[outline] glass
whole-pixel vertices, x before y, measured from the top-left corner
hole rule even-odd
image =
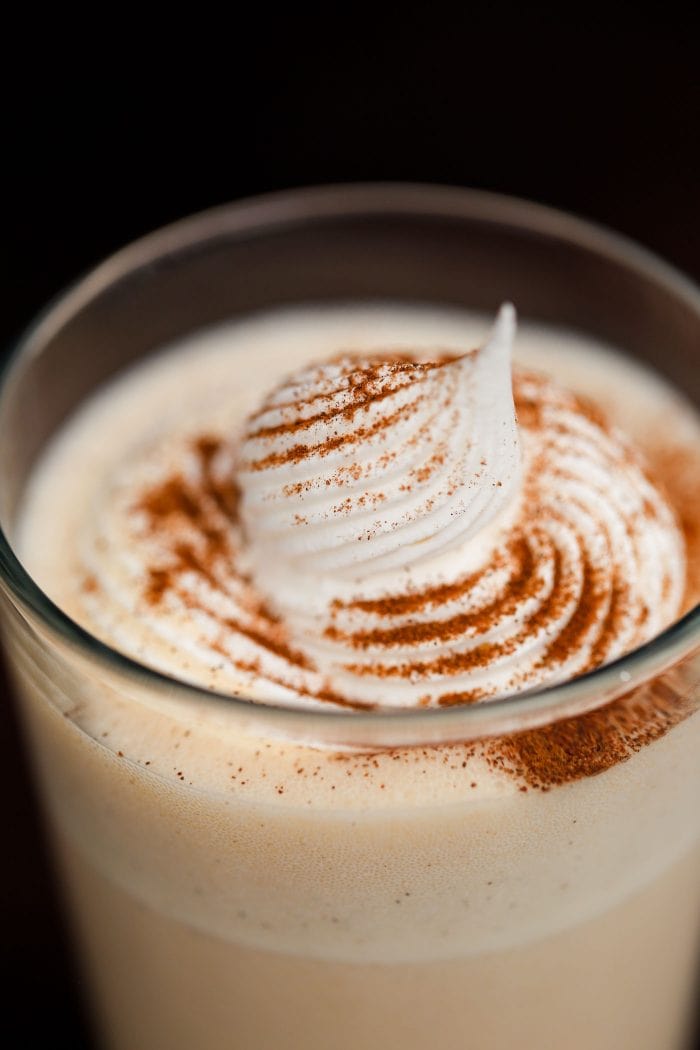
[[[342,300],[422,301],[494,311],[504,297],[514,300],[522,316],[581,329],[649,362],[700,403],[700,294],[685,278],[627,241],[568,216],[528,203],[465,190],[383,185],[297,191],[219,208],[157,232],[112,257],[57,301],[24,338],[7,371],[0,399],[0,505],[4,635],[105,1046],[189,1048],[393,1048],[521,1047],[678,1048],[687,1034],[700,926],[700,615],[697,609],[643,648],[574,682],[483,705],[383,714],[268,706],[209,693],[149,670],[98,642],[66,617],[33,583],[11,549],[15,516],[31,467],[57,427],[97,385],[164,344],[208,325],[275,305]],[[529,790],[477,798],[459,770],[472,742],[497,741],[529,777]],[[172,740],[171,764],[148,759],[149,744]],[[564,776],[557,755],[584,755],[576,777]],[[411,764],[425,770],[418,791]]]

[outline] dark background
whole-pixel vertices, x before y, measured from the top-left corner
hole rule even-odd
[[[323,16],[280,15],[262,6],[255,22],[242,23],[235,8],[231,25],[181,23],[178,41],[162,29],[146,36],[141,23],[106,9],[83,43],[71,49],[42,22],[42,53],[26,54],[26,32],[4,42],[24,55],[25,69],[4,94],[4,143],[1,343],[7,347],[39,308],[68,282],[125,242],[184,214],[241,196],[298,185],[363,180],[413,180],[473,186],[529,197],[616,227],[700,279],[700,89],[696,33],[668,7],[664,18],[635,12],[633,26],[605,21],[559,25],[533,12],[513,18],[495,6],[486,20],[471,9],[460,25],[433,4],[420,16],[391,5],[365,18],[338,7],[331,22]],[[4,703],[0,719],[0,791],[5,849],[0,869],[3,1017],[7,1029],[19,1022],[27,1043],[50,1024],[52,1047],[89,1047],[78,1005],[78,980],[69,962],[14,722]]]

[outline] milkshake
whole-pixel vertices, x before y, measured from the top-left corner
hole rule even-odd
[[[497,318],[431,305],[342,303],[274,310],[192,335],[113,379],[81,405],[56,433],[32,470],[12,539],[38,587],[94,639],[162,677],[160,690],[118,661],[95,666],[78,645],[60,651],[10,607],[4,623],[105,1047],[117,1048],[423,1048],[679,1048],[686,1037],[700,930],[700,881],[698,664],[690,656],[637,683],[621,663],[611,703],[543,724],[507,726],[498,734],[373,746],[371,720],[421,713],[426,723],[463,708],[482,708],[575,680],[651,641],[696,604],[700,588],[700,545],[693,502],[700,474],[700,424],[693,408],[661,378],[614,349],[574,332],[516,321],[508,305]],[[359,726],[348,745],[313,735],[316,723],[337,714]],[[303,734],[276,716],[280,707],[308,720]]]

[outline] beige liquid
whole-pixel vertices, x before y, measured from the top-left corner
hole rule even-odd
[[[683,1045],[700,923],[700,762],[700,714],[693,715],[628,760],[600,774],[545,791],[529,790],[460,746],[348,757],[261,736],[219,707],[173,701],[71,653],[12,614],[4,623],[21,690],[106,1045],[119,1050],[363,1048],[380,1050],[529,1048],[671,1050]],[[23,549],[38,574],[65,549],[46,540]],[[669,687],[684,695],[697,688],[700,669],[689,663],[669,676]],[[76,488],[66,519],[87,495]],[[29,538],[39,536],[37,503]]]
[[[664,876],[611,911],[574,928],[515,949],[467,959],[393,965],[330,962],[242,947],[200,932],[149,909],[86,866],[79,852],[68,849],[64,856],[97,1003],[104,1016],[109,1045],[117,1047],[167,1047],[178,1050],[204,1045],[213,1050],[258,1047],[354,1050],[358,1047],[400,1047],[410,1050],[436,1045],[442,1050],[499,1050],[510,1045],[521,1047],[612,1050],[680,1046],[686,1021],[682,1005],[692,993],[691,976],[697,949],[698,908],[689,918],[687,906],[668,908],[673,901],[697,899],[698,853],[673,866]],[[665,943],[672,951],[654,951]]]

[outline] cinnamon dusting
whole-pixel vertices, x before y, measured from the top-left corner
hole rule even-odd
[[[461,613],[447,619],[410,622],[384,630],[379,628],[351,633],[341,631],[332,624],[325,631],[326,637],[346,644],[356,649],[408,646],[415,646],[434,641],[443,642],[470,634],[480,635],[489,630],[501,620],[513,613],[525,599],[537,593],[544,584],[536,574],[536,564],[531,547],[525,538],[518,537],[509,542],[507,552],[514,565],[514,570],[503,592],[486,605],[469,612]],[[430,602],[436,604],[436,593],[442,593],[444,605],[446,591],[458,595],[467,593],[488,569],[469,577],[469,582],[432,590],[429,594],[417,592],[397,598],[390,598],[363,603],[353,603],[353,607],[369,608],[378,617],[393,617],[398,604],[403,613],[416,612]],[[503,563],[507,558],[502,554],[499,560]]]
[[[316,455],[325,456],[342,447],[366,442],[385,430],[391,428],[401,419],[411,415],[415,410],[420,397],[413,401],[399,407],[393,412],[377,419],[368,426],[360,426],[354,431],[339,434],[335,432],[322,441],[311,445],[297,444],[278,452],[272,452],[247,464],[247,468],[254,472],[258,472],[290,463],[297,464]]]
[[[573,574],[552,537],[531,522],[528,531],[518,531],[497,551],[491,564],[452,583],[377,598],[333,602],[325,639],[359,652],[435,646],[437,655],[400,662],[347,663],[344,668],[356,675],[408,680],[431,679],[432,692],[420,702],[448,706],[472,704],[488,698],[488,690],[448,688],[457,674],[488,668],[538,637],[548,638],[534,670],[562,665],[589,645],[584,671],[603,664],[632,610],[640,627],[648,616],[646,608],[632,608],[629,585],[607,565],[593,564],[579,535],[580,574]],[[294,672],[318,673],[309,655],[291,642],[284,624],[235,565],[240,547],[239,491],[234,481],[217,474],[216,461],[225,444],[218,438],[203,434],[191,445],[200,466],[196,482],[176,472],[144,493],[135,508],[146,518],[146,531],[171,540],[167,559],[148,568],[143,595],[154,606],[173,593],[184,606],[205,612],[222,630],[210,646],[240,670],[286,688],[296,688]],[[695,708],[660,682],[591,714],[485,744],[489,764],[523,781],[522,789],[549,787],[603,771],[665,733]],[[415,371],[424,376],[438,364],[398,363],[393,372],[376,363],[351,374],[341,392],[350,400],[307,416],[253,429],[248,436],[262,439],[305,432],[317,423],[353,419],[396,392]],[[420,394],[394,412],[315,444],[299,442],[247,465],[254,471],[329,453],[342,445],[362,442],[415,410]],[[546,417],[551,406],[538,394],[538,377],[520,376],[515,383],[516,407],[521,426],[534,433],[546,427],[556,438],[568,432],[565,425]],[[673,501],[680,509],[689,552],[689,593],[700,594],[700,500],[688,511],[688,490],[673,492]],[[183,585],[185,576],[192,575],[214,592],[225,592],[228,579],[234,578],[243,616],[227,616]],[[512,636],[440,653],[440,646],[487,633],[535,599],[537,603]],[[238,634],[289,668],[291,678],[257,661],[234,658],[226,640]],[[341,707],[370,709],[376,705],[342,695],[331,684],[305,681],[301,694]],[[506,572],[506,586],[482,605],[460,611],[459,603],[495,570]],[[424,483],[445,460],[440,450],[408,476],[405,487]],[[566,403],[608,433],[600,412],[582,399],[567,396]],[[525,488],[525,514],[535,522],[541,514],[534,485]],[[363,613],[373,618],[371,628],[347,629],[343,618]],[[356,482],[361,476],[361,466],[343,467],[334,482],[342,486],[345,475]],[[549,549],[550,578],[540,572],[542,545]],[[335,505],[336,514],[346,514],[354,505],[349,496]],[[299,482],[285,490],[288,496],[303,494],[306,482]],[[658,509],[648,500],[641,512],[652,520]],[[438,613],[454,602],[455,614],[441,618]],[[571,520],[561,516],[572,536],[577,534]],[[317,395],[329,403],[338,391]],[[578,480],[562,469],[561,480]]]
[[[528,786],[543,790],[604,772],[660,738],[700,707],[700,702],[686,686],[679,689],[662,680],[656,680],[619,698],[606,706],[581,716],[492,741],[487,746],[488,761],[492,766],[524,781]]]
[[[266,405],[251,420],[258,418],[272,408],[278,408],[284,413],[302,407],[306,407],[317,399],[330,400],[339,393],[349,397],[349,403],[337,405],[309,416],[301,417],[294,415],[289,419],[273,425],[268,425],[249,430],[247,435],[249,439],[269,438],[305,430],[318,424],[329,423],[336,419],[351,420],[360,411],[367,412],[370,407],[394,395],[401,387],[422,379],[442,363],[396,362],[381,361],[377,363],[365,363],[363,367],[346,375],[346,383],[332,391],[279,405]],[[397,377],[405,378],[407,382],[391,383],[386,381]]]

